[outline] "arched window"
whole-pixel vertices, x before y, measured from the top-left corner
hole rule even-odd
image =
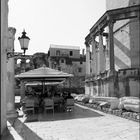
[[[61,63],[64,63],[64,59],[61,59]]]
[[[21,63],[21,59],[18,59],[17,62],[17,64],[20,64]]]
[[[28,59],[27,58],[26,63],[29,63],[30,61],[30,59]]]

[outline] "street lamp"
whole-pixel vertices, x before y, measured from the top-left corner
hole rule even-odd
[[[25,52],[23,52],[25,56],[25,53],[28,48],[28,46],[30,38],[27,36],[26,35],[25,28],[22,33],[22,36],[20,37],[18,37],[18,39],[20,43],[21,49]]]
[[[22,35],[21,37],[18,37],[18,39],[20,43],[21,49],[23,50],[24,56],[25,54],[25,53],[28,48],[29,43],[30,39],[30,38],[26,36],[26,34],[25,30],[23,30]],[[16,56],[22,56],[22,53],[18,52],[14,52],[14,50],[13,39],[11,43],[11,41],[8,42],[10,42],[9,46],[6,50],[7,54],[7,59],[12,58]],[[8,39],[11,40],[11,37]]]
[[[23,51],[24,57],[25,55],[26,50],[28,50],[28,47],[30,39],[28,36],[26,36],[25,28],[22,33],[22,35],[23,36],[19,37],[18,38],[21,48]],[[26,63],[26,59],[23,57],[21,60],[21,72],[25,72]]]

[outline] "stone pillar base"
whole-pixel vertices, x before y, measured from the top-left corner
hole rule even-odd
[[[7,118],[16,118],[18,116],[18,112],[17,114],[16,110],[10,110],[12,111],[8,111],[7,114]]]
[[[115,97],[115,93],[114,84],[113,78],[112,80],[111,78],[108,84],[108,93],[109,97]]]
[[[109,70],[107,75],[108,77],[108,81],[107,79],[108,83],[107,81],[108,85],[108,96],[112,97],[116,97],[118,93],[117,94],[118,90],[117,87],[118,89],[117,85],[118,85],[117,81],[116,77],[117,79],[117,72],[114,70]]]
[[[1,139],[4,140],[4,137],[5,139],[8,134],[9,136],[9,130],[7,126],[1,133],[0,136]]]
[[[109,79],[108,86],[109,86],[108,91],[108,95],[112,97],[118,97],[118,83],[115,78],[116,77],[112,77]]]
[[[90,89],[89,85],[86,84],[85,87],[85,93],[86,95],[90,95]]]

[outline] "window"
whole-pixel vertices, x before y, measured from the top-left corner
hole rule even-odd
[[[78,68],[78,72],[82,72],[82,68]]]
[[[61,71],[61,67],[57,67],[59,68],[57,69]]]
[[[64,63],[64,59],[61,59],[61,63]]]
[[[57,50],[56,52],[56,56],[60,56],[60,50]]]
[[[30,59],[28,59],[27,58],[26,63],[29,63],[30,61]]]
[[[73,56],[73,51],[70,51],[70,56]]]

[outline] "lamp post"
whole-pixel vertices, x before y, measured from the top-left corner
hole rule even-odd
[[[19,42],[22,50],[23,50],[23,54],[25,55],[25,53],[28,48],[29,43],[30,39],[27,35],[26,37],[26,33],[25,30],[23,30],[22,35],[21,37],[18,37]],[[14,52],[14,48],[12,48],[15,46],[11,45],[14,46],[12,47],[10,46],[9,48],[9,44],[7,50],[6,48],[7,55],[7,59],[12,58],[16,56],[22,56],[22,53],[16,52]]]
[[[23,51],[24,57],[25,55],[26,50],[28,50],[28,47],[30,39],[28,36],[26,36],[25,28],[22,33],[22,35],[23,36],[19,37],[18,38],[21,48]],[[23,57],[21,61],[21,72],[25,72],[26,63],[26,59]]]
[[[28,46],[30,38],[27,36],[26,35],[25,28],[22,33],[22,36],[20,37],[18,37],[18,39],[20,43],[21,49],[25,52],[23,52],[25,56],[25,53],[28,48]]]
[[[21,66],[20,64],[21,68],[21,72],[20,70],[21,73],[25,72],[26,64],[26,60],[24,56],[25,56],[25,53],[27,49],[28,51],[28,47],[30,39],[28,36],[26,36],[25,28],[22,33],[22,36],[20,37],[18,37],[19,42],[22,50],[23,50],[23,54],[24,54],[21,60]],[[20,91],[21,101],[25,96],[25,82],[21,80],[20,83]]]

